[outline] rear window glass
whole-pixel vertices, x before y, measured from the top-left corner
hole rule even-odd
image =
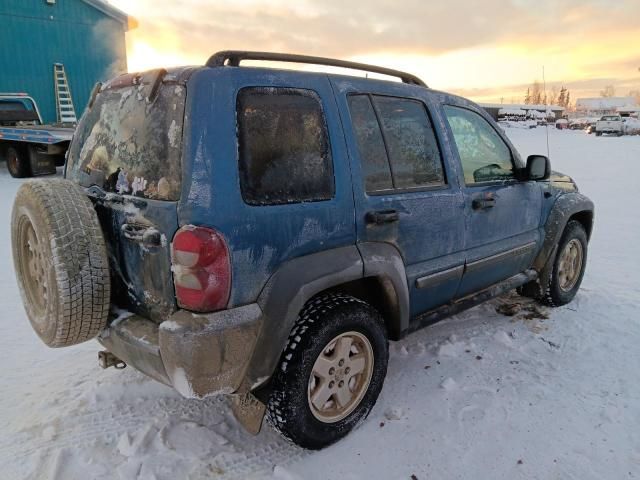
[[[268,205],[327,200],[334,196],[334,181],[331,155],[325,120],[319,98],[315,92],[308,90],[284,88],[260,88],[244,88],[239,92],[237,100],[239,159],[241,190],[245,202],[252,205]]]
[[[31,110],[31,108],[28,108],[24,101],[16,100],[12,100],[0,99],[0,111],[18,111]]]
[[[137,85],[105,90],[98,95],[92,108],[84,114],[78,125],[69,153],[67,176],[76,180],[85,187],[97,185],[109,192],[162,200],[178,200],[180,196],[181,180],[181,165],[180,161],[185,98],[186,92],[183,86],[163,84],[154,100],[147,101],[148,85]]]

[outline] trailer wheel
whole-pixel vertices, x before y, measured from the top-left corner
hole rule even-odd
[[[12,177],[17,178],[23,178],[32,176],[28,149],[22,146],[12,145],[6,149],[5,156],[8,170]]]
[[[110,303],[110,274],[106,246],[97,215],[91,202],[77,184],[65,179],[49,179],[24,182],[17,193],[13,209],[11,229],[14,266],[25,310],[33,328],[45,344],[51,347],[60,347],[72,345],[92,339],[106,326]]]

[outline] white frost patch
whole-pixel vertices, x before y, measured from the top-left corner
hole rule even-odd
[[[187,453],[191,456],[200,457],[219,453],[222,451],[232,451],[226,438],[212,430],[198,423],[191,421],[180,421],[178,424],[166,426],[161,433],[163,438],[163,444],[171,450]]]
[[[191,384],[187,378],[186,373],[182,368],[177,367],[171,374],[171,380],[174,387],[183,397],[188,398],[197,398],[194,392]]]
[[[54,439],[56,435],[56,430],[52,425],[48,425],[50,426],[45,427],[42,432],[42,438],[47,441],[50,441]]]
[[[493,337],[495,341],[508,347],[512,347],[513,346],[513,342],[511,337],[505,331],[499,330],[501,331],[496,332]]]
[[[447,391],[451,391],[457,388],[457,383],[450,376],[443,381],[441,382],[440,387],[445,390]]]
[[[270,478],[273,480],[303,480],[303,477],[297,475],[289,471],[285,468],[279,465],[276,465],[273,470],[273,476]]]
[[[172,120],[172,122],[169,128],[167,133],[170,145],[175,148],[177,148],[177,144],[179,132],[179,128],[175,120]]]
[[[173,320],[166,320],[161,323],[159,328],[163,330],[170,331],[176,331],[182,328],[182,326],[177,322]]]
[[[400,420],[403,416],[403,409],[400,407],[395,406],[391,406],[386,409],[384,413],[385,418],[392,421],[396,420]]]
[[[124,212],[128,214],[130,214],[136,216],[140,214],[140,209],[130,202],[128,202],[124,207]]]
[[[269,379],[269,376],[264,376],[260,377],[252,384],[251,389],[252,390],[258,387],[264,383],[265,381]]]
[[[111,306],[111,313],[115,313],[117,315],[115,319],[111,322],[110,326],[113,327],[115,326],[124,320],[134,315],[134,313],[130,312],[130,311],[113,306]]]

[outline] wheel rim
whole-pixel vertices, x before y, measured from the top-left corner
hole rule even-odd
[[[18,157],[16,152],[12,150],[8,150],[10,151],[7,154],[7,166],[10,171],[15,173],[18,169]]]
[[[558,280],[560,289],[566,292],[572,290],[575,286],[581,274],[583,258],[583,247],[581,242],[577,239],[573,239],[567,243],[561,253],[558,268]]]
[[[34,308],[37,314],[37,318],[43,318],[46,310],[47,301],[49,290],[48,280],[49,268],[49,264],[43,242],[41,242],[29,218],[24,216],[19,226],[20,258],[23,287],[29,302]]]
[[[348,416],[360,403],[367,391],[372,377],[374,361],[373,349],[370,342],[362,333],[352,331],[338,335],[327,344],[314,363],[308,386],[308,402],[312,413],[320,421],[326,423],[333,423],[341,420]]]

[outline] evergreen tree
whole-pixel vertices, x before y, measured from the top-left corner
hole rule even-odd
[[[606,85],[604,89],[600,92],[601,97],[611,97],[615,96],[615,89],[614,85]]]
[[[553,85],[551,89],[550,95],[547,99],[550,105],[556,105],[557,103],[558,97],[558,93],[557,86]]]
[[[542,92],[540,84],[537,79],[532,83],[531,102],[533,104],[540,105],[542,102]]]
[[[531,104],[531,98],[530,89],[528,86],[524,99],[524,104]]]
[[[566,106],[566,95],[567,91],[565,87],[563,85],[558,96],[557,101],[557,105],[564,107]]]

